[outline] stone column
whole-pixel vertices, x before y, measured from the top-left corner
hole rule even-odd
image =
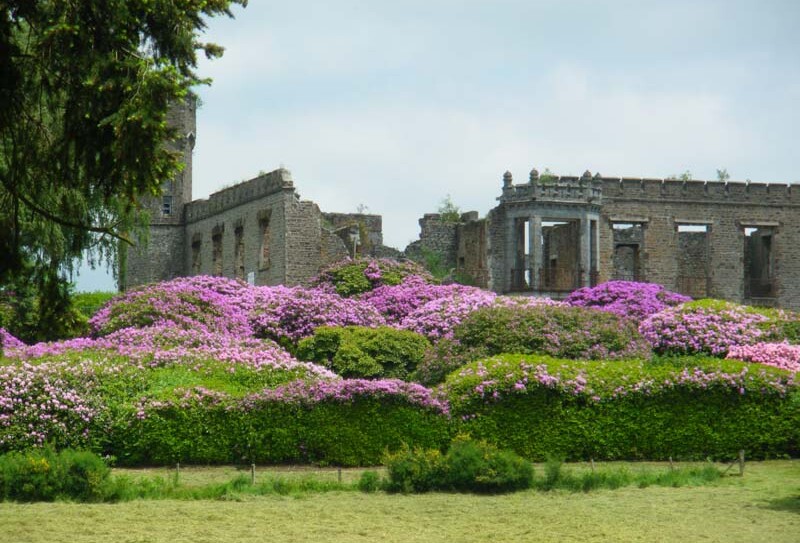
[[[543,257],[542,253],[541,234],[542,234],[541,217],[537,216],[532,216],[529,220],[529,244],[530,266],[532,276],[531,279],[531,285],[535,291],[539,291],[541,287],[541,277],[542,261]]]
[[[582,286],[590,286],[591,250],[591,225],[587,215],[583,215],[580,220],[580,232],[579,239],[580,263],[581,273],[580,282]]]

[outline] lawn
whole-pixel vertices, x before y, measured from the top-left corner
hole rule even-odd
[[[748,462],[744,477],[729,476],[707,486],[674,488],[628,488],[580,493],[526,491],[497,497],[460,494],[393,495],[350,492],[307,493],[287,496],[245,497],[228,501],[137,501],[119,504],[87,505],[64,503],[0,504],[0,541],[22,542],[193,542],[239,541],[346,542],[370,541],[393,542],[566,541],[718,542],[797,542],[800,538],[800,461]],[[181,481],[188,485],[225,480],[236,473],[230,468],[182,469]],[[260,470],[264,475],[309,476],[309,471],[291,473]],[[337,478],[336,471],[320,472],[311,470],[313,477]],[[353,480],[357,471],[343,472],[343,481]]]

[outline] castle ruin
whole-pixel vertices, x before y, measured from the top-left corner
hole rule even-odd
[[[296,285],[306,283],[325,266],[351,256],[397,256],[399,252],[383,246],[382,219],[379,215],[334,213],[323,213],[314,202],[301,200],[295,189],[290,172],[282,168],[221,190],[204,199],[192,200],[192,151],[195,140],[195,102],[189,101],[170,110],[169,121],[182,137],[172,145],[181,153],[185,168],[172,180],[164,183],[161,197],[147,200],[150,221],[149,240],[127,250],[122,262],[119,285],[122,289],[177,277],[203,274],[230,277],[260,285]]]
[[[460,221],[446,223],[438,214],[428,214],[420,220],[421,238],[409,248],[440,253],[444,261],[451,263],[456,274],[474,284],[501,293],[539,294],[560,297],[575,289],[614,279],[652,282],[694,297],[715,297],[748,304],[800,309],[800,196],[791,184],[602,177],[586,172],[580,177],[541,175],[534,169],[525,184],[514,184],[511,172],[504,173],[498,205],[481,220],[475,212],[462,215]]]

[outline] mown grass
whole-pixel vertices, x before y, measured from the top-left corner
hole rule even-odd
[[[0,504],[0,541],[27,543],[54,542],[94,543],[102,541],[171,543],[229,541],[357,542],[361,541],[406,542],[554,541],[687,542],[798,542],[800,531],[800,461],[748,462],[744,477],[727,476],[707,486],[626,488],[588,492],[554,491],[529,491],[493,496],[435,493],[419,495],[349,492],[297,492],[286,495],[253,496],[236,492],[215,500],[142,500],[113,504],[88,505],[64,503],[36,504]],[[230,480],[231,468],[183,469],[179,478],[185,486],[219,484]],[[259,472],[256,476],[301,480],[309,477],[308,470]],[[609,468],[632,471],[657,467],[661,472],[669,470],[664,464],[596,465],[597,470]],[[313,474],[314,478],[339,483],[336,469]],[[115,470],[115,474],[150,479],[159,473]],[[569,472],[592,471],[588,465],[569,465]],[[359,477],[359,470],[342,471],[351,483]],[[542,476],[545,467],[537,465],[537,472]]]

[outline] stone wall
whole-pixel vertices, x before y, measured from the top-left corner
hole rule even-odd
[[[413,242],[406,248],[405,253],[411,259],[424,262],[424,255],[429,252],[439,255],[441,259],[441,266],[447,269],[455,269],[457,261],[458,243],[458,223],[442,221],[441,215],[437,214],[426,214],[419,220],[420,230],[419,239]]]
[[[184,233],[181,225],[169,225],[157,224],[151,226],[149,232],[149,239],[140,241],[136,246],[124,247],[125,254],[126,272],[121,275],[120,288],[124,290],[133,286],[170,279],[184,275],[183,270]]]
[[[776,304],[782,307],[800,309],[800,198],[791,185],[780,185],[639,179],[607,179],[603,181],[603,220],[600,225],[601,259],[600,268],[602,281],[610,268],[613,249],[611,222],[640,222],[644,224],[644,237],[641,261],[644,275],[648,281],[664,284],[668,289],[684,289],[679,280],[681,273],[679,256],[682,252],[678,224],[708,225],[708,296],[745,302],[745,249],[744,228],[758,226],[774,227],[772,247],[776,285]]]

